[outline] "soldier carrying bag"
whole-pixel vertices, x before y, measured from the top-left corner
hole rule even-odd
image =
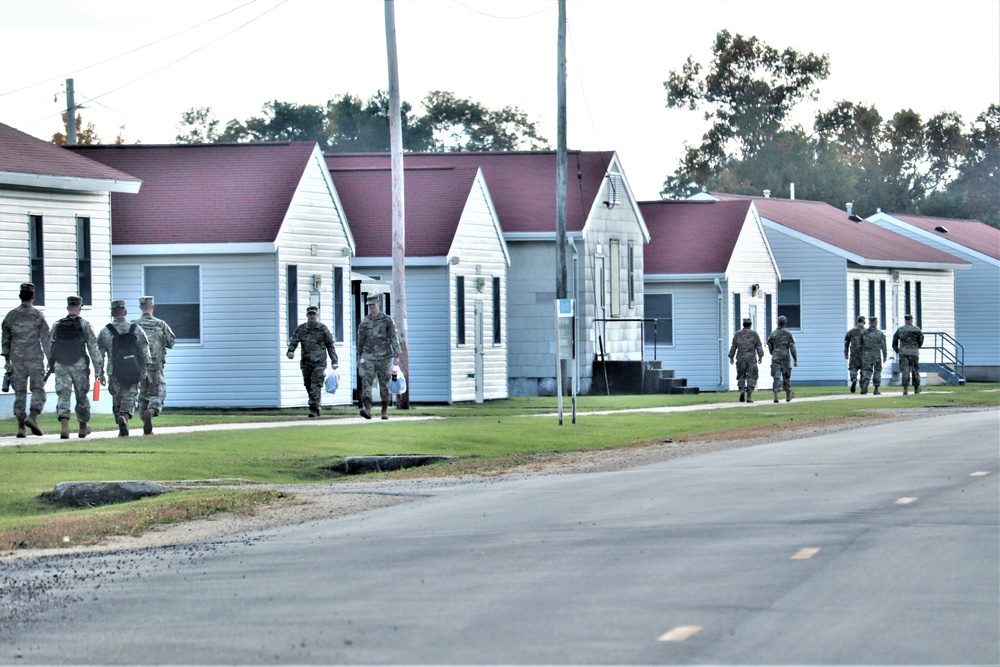
[[[51,358],[57,363],[64,365],[74,365],[82,358],[86,358],[86,348],[80,318],[63,318],[54,325],[54,337],[51,352]]]
[[[111,375],[119,383],[124,386],[129,386],[138,384],[142,377],[144,369],[140,356],[136,331],[137,326],[134,322],[126,333],[119,333],[110,322],[106,328],[112,333],[113,339],[111,354]]]

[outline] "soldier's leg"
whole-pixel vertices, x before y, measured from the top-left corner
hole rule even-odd
[[[911,361],[911,366],[913,374],[913,384],[915,393],[920,393],[921,389],[919,359],[918,355],[913,355]]]
[[[14,392],[13,412],[15,416],[23,426],[23,421],[26,416],[28,381],[28,371],[27,367],[19,362],[11,361],[11,386]]]
[[[735,365],[736,365],[737,377],[737,387],[740,392],[739,402],[744,402],[746,397],[745,395],[746,389],[746,364],[741,358],[737,357]]]
[[[371,398],[372,386],[375,375],[375,369],[374,365],[371,361],[367,360],[361,366],[361,387],[360,400],[361,404],[360,415],[367,419],[371,419]]]
[[[772,356],[771,366],[772,386],[772,390],[774,398],[773,402],[778,403],[778,395],[780,390],[781,374],[781,366],[780,361],[774,360]]]
[[[311,368],[310,384],[308,390],[310,415],[318,417],[321,413],[321,398],[325,377],[325,366],[317,365]]]
[[[791,401],[794,397],[794,393],[792,390],[791,382],[792,364],[791,359],[787,359],[783,364],[783,386],[786,393],[786,402]]]
[[[31,400],[28,414],[25,418],[25,423],[31,430],[34,435],[39,436],[44,434],[38,425],[36,420],[43,411],[47,396],[45,388],[45,365],[41,362],[34,362],[29,367],[29,386],[31,390]]]
[[[388,387],[391,377],[391,359],[379,360],[376,366],[376,371],[378,375],[381,404],[381,419],[388,419],[387,412],[388,405],[391,400],[391,393]]]
[[[112,397],[112,413],[119,428],[119,437],[126,437],[129,435],[128,424],[128,418],[130,414],[126,414],[123,409],[125,394],[125,388],[112,376],[108,382],[108,390]]]
[[[57,365],[54,372],[55,380],[55,389],[57,396],[56,415],[59,420],[68,420],[71,412],[71,397],[74,387],[74,381],[71,373],[69,367],[61,365]]]
[[[167,387],[163,368],[158,368],[148,374],[147,381],[147,390],[146,403],[143,410],[148,409],[154,417],[159,415],[162,411],[165,403],[166,391]]]

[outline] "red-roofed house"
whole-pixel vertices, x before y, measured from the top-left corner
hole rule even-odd
[[[728,353],[733,334],[741,328],[743,318],[750,317],[763,342],[776,324],[775,297],[780,276],[762,224],[752,201],[662,201],[640,202],[639,207],[651,235],[651,240],[645,251],[645,318],[656,319],[656,344],[654,350],[652,326],[648,325],[645,337],[647,359],[661,360],[663,365],[702,390],[727,391],[736,388],[736,370],[729,362]],[[758,387],[769,388],[768,370],[769,358],[766,350]]]
[[[140,178],[77,155],[64,148],[28,135],[0,123],[0,261],[3,267],[0,277],[0,311],[4,313],[20,304],[18,296],[20,282],[35,283],[35,305],[45,313],[50,324],[66,314],[66,296],[79,294],[84,299],[84,318],[97,323],[107,314],[111,298],[111,243],[110,200],[113,192],[125,199],[136,196],[141,184]],[[12,415],[12,394],[1,394],[0,399],[0,417]],[[54,409],[54,400],[47,404]]]
[[[568,296],[577,300],[579,391],[589,392],[593,375],[593,362],[602,345],[609,360],[642,360],[643,272],[643,248],[650,238],[615,152],[569,151],[567,187]],[[405,153],[405,168],[448,167],[481,168],[511,257],[507,295],[508,384],[510,396],[556,394],[556,351],[555,328],[556,152],[481,152]],[[376,167],[387,168],[389,154],[326,154],[330,169]]]
[[[112,238],[114,297],[126,300],[132,314],[138,315],[138,297],[147,294],[156,297],[155,315],[169,322],[178,339],[166,365],[169,405],[191,407],[298,407],[308,403],[299,368],[300,350],[293,362],[284,356],[290,332],[305,319],[308,305],[320,306],[320,320],[334,332],[341,364],[349,364],[352,335],[350,307],[350,273],[354,242],[318,145],[306,141],[246,144],[76,146],[76,154],[140,176],[145,184],[137,197],[112,196],[113,225]],[[331,404],[350,403],[353,374],[347,372],[337,393],[323,396]]]
[[[955,336],[964,349],[964,374],[969,381],[1000,382],[1000,270],[1000,230],[976,220],[964,220],[879,212],[867,219],[871,222],[971,262],[971,270],[956,272],[955,277]]]
[[[411,402],[449,402],[507,398],[506,294],[509,256],[483,174],[478,168],[438,168],[409,168],[404,170],[406,324],[409,370],[407,381]],[[392,282],[392,170],[383,167],[351,168],[345,160],[329,160],[333,165],[330,171],[358,246],[353,267],[371,279],[388,284]],[[353,289],[359,314],[364,284],[356,284]],[[390,299],[384,301],[387,313],[392,315]]]
[[[969,269],[969,262],[881,227],[823,202],[718,194],[710,195],[723,200],[754,200],[782,277],[778,286],[777,313],[788,318],[787,328],[794,334],[800,363],[793,373],[793,384],[848,384],[848,368],[843,352],[844,335],[859,315],[879,317],[879,326],[890,339],[906,312],[913,312],[915,323],[926,332],[941,332],[953,337],[955,333],[955,271]],[[894,364],[882,366],[888,380]]]

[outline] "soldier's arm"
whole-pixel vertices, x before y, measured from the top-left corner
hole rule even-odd
[[[88,322],[83,328],[83,333],[88,351],[98,379],[104,375],[104,362],[103,355],[92,327]]]
[[[394,358],[397,359],[402,356],[401,349],[398,339],[398,333],[394,322],[390,317],[390,340],[391,348]]]
[[[173,349],[176,339],[176,338],[174,333],[168,324],[165,321],[163,324],[164,333],[163,331],[163,344],[165,349]]]
[[[46,319],[42,316],[39,326],[39,338],[46,360],[51,363],[51,350],[50,329]]]
[[[327,351],[330,358],[331,366],[334,368],[338,367],[338,357],[335,346],[335,341],[332,332],[327,328],[325,332],[326,344]]]

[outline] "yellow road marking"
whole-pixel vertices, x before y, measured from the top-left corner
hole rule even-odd
[[[990,474],[990,472],[988,471],[978,471],[973,473],[969,476],[976,477],[986,476]]]
[[[687,625],[683,626],[678,626],[658,637],[657,641],[683,641],[702,630],[702,626],[692,625]]]
[[[917,498],[911,497],[905,497],[901,498],[894,502],[897,504],[910,504],[917,501]]]
[[[791,557],[791,559],[809,559],[818,553],[821,550],[818,548],[804,548],[799,550],[796,554]]]

